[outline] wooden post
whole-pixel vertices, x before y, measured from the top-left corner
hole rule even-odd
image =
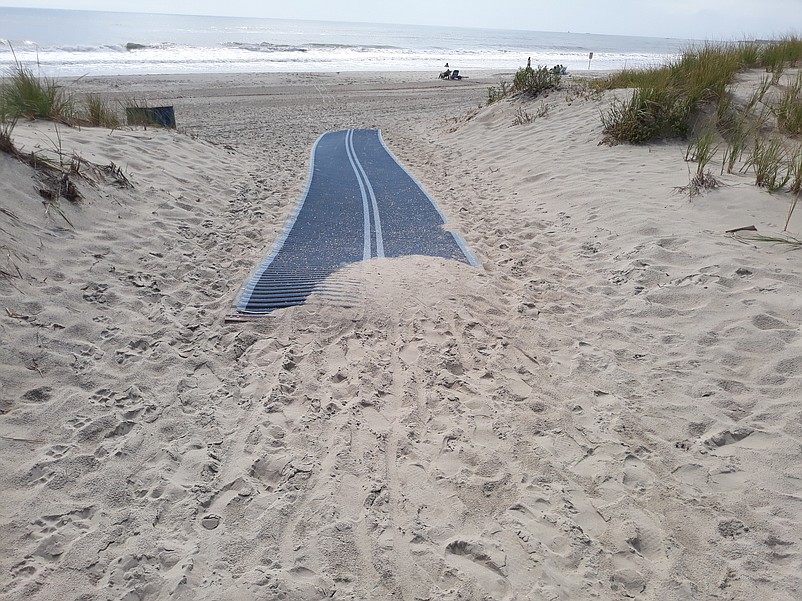
[[[588,70],[590,70],[591,66],[591,62],[593,58],[593,54],[595,54],[591,51],[589,54],[589,61]]]

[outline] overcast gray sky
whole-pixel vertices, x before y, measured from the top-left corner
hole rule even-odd
[[[58,1],[36,0],[0,1],[0,6],[121,11],[347,21],[520,29],[540,31],[564,31],[685,38],[729,39],[766,38],[802,30],[802,0],[463,0],[459,1],[415,0],[116,0],[86,0]]]

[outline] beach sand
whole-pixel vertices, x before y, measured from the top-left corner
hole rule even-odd
[[[691,199],[675,189],[689,183],[684,142],[604,147],[599,114],[611,100],[561,92],[524,104],[520,100],[482,106],[502,74],[483,73],[460,82],[440,82],[430,74],[340,74],[84,78],[77,89],[175,106],[180,131],[76,129],[22,121],[13,132],[18,148],[119,166],[133,188],[86,164],[76,181],[84,200],[47,206],[37,191],[41,175],[7,155],[0,155],[0,479],[0,599],[363,600],[799,599],[802,594],[802,336],[802,271],[797,250],[727,235],[725,230],[752,225],[768,236],[782,231],[791,198],[757,189],[749,175],[724,175],[722,188]],[[343,271],[359,300],[344,307],[320,297],[254,322],[224,323],[240,287],[274,244],[304,189],[312,144],[325,130],[379,127],[390,149],[426,188],[482,264],[482,268],[425,257],[369,261]],[[545,114],[528,125],[512,125],[519,108]],[[802,231],[802,211],[796,211],[788,230]]]

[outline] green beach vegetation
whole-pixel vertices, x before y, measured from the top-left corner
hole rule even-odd
[[[91,126],[113,129],[120,127],[121,121],[113,105],[105,98],[97,94],[88,94],[85,99],[86,111],[86,118]]]
[[[743,125],[744,117],[752,118],[751,114],[765,96],[771,86],[779,86],[784,69],[802,62],[802,39],[792,36],[788,36],[772,42],[710,43],[687,49],[675,60],[663,65],[641,70],[624,70],[588,84],[597,90],[634,89],[629,99],[617,99],[602,117],[606,142],[612,144],[624,142],[638,144],[662,138],[687,137],[703,112],[712,112],[719,128],[726,132],[736,123]],[[801,97],[802,81],[798,75],[795,82],[790,86],[780,102],[771,109],[777,112],[778,127],[797,134],[802,121]],[[748,104],[740,109],[735,105],[730,88],[738,74],[746,70],[763,68],[771,75],[764,80],[759,91]]]
[[[524,95],[534,98],[545,94],[551,91],[559,89],[562,76],[566,71],[562,65],[556,65],[550,68],[543,66],[521,68],[515,73],[512,85],[502,79],[497,86],[488,87],[488,99],[487,104],[491,104],[512,95]]]
[[[0,102],[8,114],[17,118],[45,119],[68,122],[76,116],[73,97],[52,79],[38,76],[28,67],[17,62],[0,88]]]
[[[795,80],[792,80],[780,98],[775,108],[778,125],[781,130],[789,134],[802,134],[802,72],[799,72]]]
[[[107,98],[98,94],[77,95],[60,81],[36,73],[28,66],[17,61],[0,80],[0,151],[12,152],[11,134],[15,126],[22,119],[35,120],[49,120],[69,126],[87,126],[114,129],[120,127],[123,122],[120,115],[132,108],[139,111],[145,110],[149,107],[146,101],[132,96],[118,102],[112,102]],[[159,125],[151,121],[134,123],[138,125]]]
[[[756,185],[771,193],[788,192],[793,195],[786,221],[786,230],[802,187],[802,145],[794,139],[802,133],[802,39],[790,35],[770,42],[707,43],[686,49],[677,59],[666,64],[643,70],[625,70],[587,84],[596,91],[631,90],[628,94],[618,95],[601,115],[605,143],[612,145],[621,143],[644,144],[662,139],[692,139],[685,160],[697,163],[697,169],[688,186],[681,189],[691,196],[719,186],[719,182],[707,167],[719,150],[723,150],[721,173],[753,173]],[[737,77],[745,71],[764,69],[766,74],[747,98],[736,96]]]

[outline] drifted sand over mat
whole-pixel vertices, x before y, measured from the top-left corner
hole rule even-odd
[[[766,235],[782,231],[790,198],[757,190],[746,175],[723,176],[725,187],[690,201],[674,189],[689,182],[684,143],[602,147],[599,112],[610,102],[561,93],[546,97],[547,114],[526,125],[512,126],[518,107],[535,114],[542,100],[482,107],[496,74],[443,83],[429,74],[85,78],[79,88],[174,105],[181,131],[72,129],[20,122],[14,139],[25,151],[77,153],[90,162],[119,165],[135,187],[127,190],[86,166],[93,183],[76,178],[85,200],[44,209],[31,169],[0,154],[0,462],[0,599],[62,600],[465,599],[799,599],[801,583],[802,466],[802,269],[797,250],[729,237],[724,231],[753,224]],[[312,143],[324,131],[353,127],[380,128],[390,148],[428,190],[484,268],[425,257],[370,261],[332,276],[363,299],[346,307],[314,295],[307,304],[247,324],[222,322],[243,282],[269,251],[304,189]],[[802,231],[799,211],[788,229]]]

